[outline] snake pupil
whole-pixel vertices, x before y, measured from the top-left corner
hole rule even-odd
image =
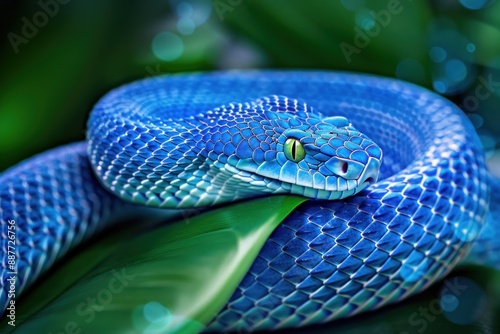
[[[300,141],[294,138],[290,138],[286,140],[284,147],[284,152],[287,158],[292,161],[297,162],[301,161],[305,156],[305,151]]]
[[[348,164],[345,162],[343,162],[341,167],[342,173],[345,173],[343,174],[347,173],[348,168]]]

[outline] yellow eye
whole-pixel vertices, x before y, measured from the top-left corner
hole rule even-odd
[[[284,151],[285,155],[290,161],[298,162],[305,158],[305,151],[302,144],[298,140],[293,138],[288,138],[290,139],[287,139],[284,145]]]

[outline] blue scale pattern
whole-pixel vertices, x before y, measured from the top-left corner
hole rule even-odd
[[[0,296],[0,305],[3,311],[7,304],[8,286],[6,279],[12,276],[9,272],[17,272],[16,294],[21,293],[41,274],[47,270],[55,261],[76,245],[102,230],[114,219],[120,219],[119,211],[126,213],[126,208],[131,206],[108,192],[100,186],[93,173],[86,153],[87,147],[86,143],[77,143],[47,152],[37,156],[7,171],[0,176],[0,208],[2,247],[2,281]],[[15,247],[17,260],[15,269],[8,266],[7,256],[10,245]],[[11,232],[8,221],[15,221],[15,245],[9,243]]]
[[[69,249],[105,226],[105,221],[131,206],[104,190],[99,183],[126,201],[160,207],[187,207],[220,203],[272,193],[298,193],[311,197],[287,218],[273,233],[227,304],[207,327],[207,331],[274,329],[307,325],[349,316],[399,301],[424,289],[448,273],[458,262],[471,261],[499,266],[498,220],[500,184],[487,173],[479,140],[468,120],[453,104],[426,90],[407,83],[370,76],[328,72],[252,71],[171,76],[140,81],[113,90],[97,104],[90,118],[87,149],[93,170],[101,181],[94,180],[82,144],[77,144],[46,153],[25,162],[0,176],[2,236],[7,234],[7,220],[14,218],[19,224],[19,281],[25,288]],[[300,141],[307,155],[301,162],[293,163],[284,155],[285,139],[294,136]],[[370,180],[368,187],[356,187],[355,181],[367,170],[380,167],[379,181]],[[325,200],[341,188],[343,199],[336,201]],[[346,175],[338,175],[341,160],[348,161]],[[2,284],[0,300],[5,306],[5,288]],[[7,269],[4,265],[2,272],[4,279]]]

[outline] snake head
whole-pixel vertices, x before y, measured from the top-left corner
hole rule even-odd
[[[264,110],[260,115],[261,119],[253,128],[248,130],[251,135],[239,143],[235,150],[238,160],[235,165],[239,170],[254,173],[247,181],[254,186],[259,184],[273,193],[290,193],[318,199],[341,199],[357,193],[377,181],[381,163],[382,151],[371,139],[353,127],[344,116],[324,117],[305,104],[296,100],[280,96],[270,96],[255,102]]]
[[[341,199],[357,193],[377,181],[380,169],[382,151],[373,141],[352,126],[345,117],[327,117],[305,129],[290,128],[283,131],[279,138],[277,147],[276,162],[281,166],[278,179],[283,182],[283,187],[292,193],[309,197],[324,199]]]

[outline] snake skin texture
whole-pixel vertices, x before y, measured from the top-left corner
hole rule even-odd
[[[473,261],[498,266],[500,244],[492,231],[498,231],[499,196],[490,190],[500,188],[486,170],[480,142],[469,121],[456,106],[435,94],[412,84],[373,76],[330,72],[248,71],[181,75],[148,79],[121,87],[107,94],[95,107],[89,121],[88,144],[78,143],[44,153],[12,168],[0,176],[0,210],[3,259],[7,250],[7,220],[16,219],[18,229],[18,291],[22,291],[72,247],[104,228],[113,228],[118,213],[136,208],[131,202],[161,207],[185,207],[209,205],[274,193],[295,193],[311,198],[289,215],[273,233],[227,304],[207,327],[207,331],[276,329],[319,323],[353,315],[399,301],[424,289],[447,274],[458,262]],[[5,310],[7,266],[3,261],[0,303]],[[478,237],[482,244],[473,247]]]
[[[111,215],[115,215],[129,205],[112,195],[100,186],[92,172],[86,152],[87,143],[77,143],[56,149],[34,157],[10,170],[0,176],[0,210],[2,242],[2,290],[0,294],[0,305],[4,311],[7,304],[7,279],[12,275],[8,272],[17,271],[16,292],[20,293],[59,258],[75,245],[102,229],[110,220]],[[16,223],[17,270],[9,268],[7,260],[9,242],[8,233],[8,220]]]
[[[188,208],[213,205],[269,193],[290,193],[320,199],[339,199],[351,196],[377,180],[382,152],[375,143],[354,128],[345,118],[335,117],[326,118],[315,112],[305,103],[279,96],[270,96],[246,103],[234,103],[211,110],[204,110],[197,106],[180,109],[172,105],[167,114],[157,110],[157,105],[138,99],[135,94],[118,90],[104,98],[96,107],[90,119],[88,132],[90,159],[104,185],[120,197],[140,204],[168,208]],[[304,158],[297,162],[287,159],[287,139],[299,141],[304,153]],[[175,114],[183,116],[173,120]],[[144,93],[146,99],[152,98]]]

